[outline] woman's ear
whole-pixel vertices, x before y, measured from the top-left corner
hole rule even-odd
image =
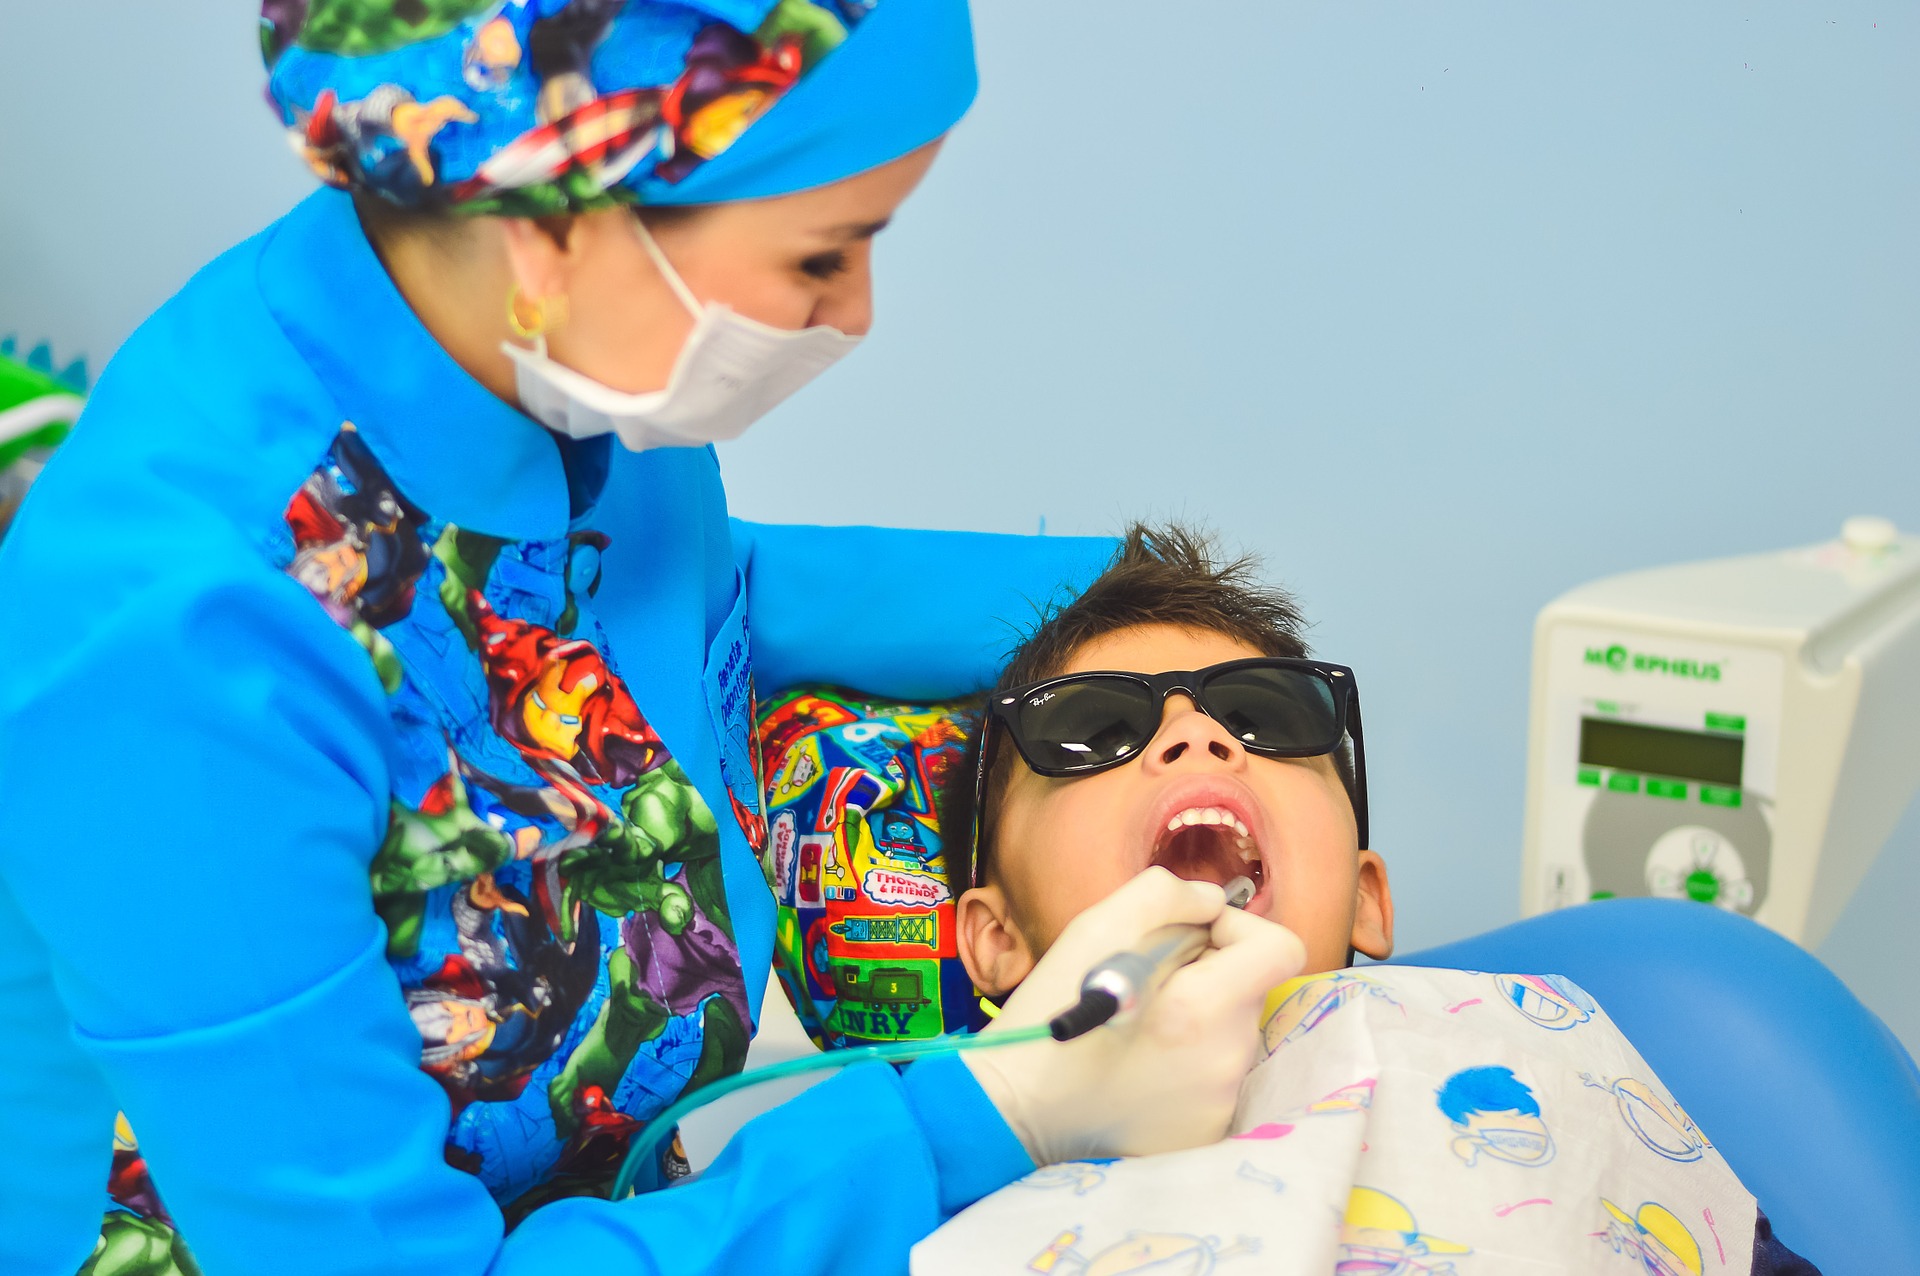
[[[958,899],[955,910],[957,951],[977,990],[996,999],[1009,994],[1031,971],[1037,959],[1010,914],[1004,892],[994,884],[970,889]]]
[[[563,216],[540,218],[502,218],[499,222],[511,276],[523,296],[535,301],[569,293],[573,251],[573,219]]]
[[[1394,911],[1384,860],[1376,851],[1360,850],[1355,919],[1350,941],[1351,947],[1371,958],[1382,960],[1390,956],[1393,949],[1393,929]]]

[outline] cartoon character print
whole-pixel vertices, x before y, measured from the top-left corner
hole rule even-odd
[[[534,215],[606,205],[615,187],[651,176],[676,184],[726,149],[840,43],[870,6],[775,0],[756,29],[745,31],[672,6],[635,6],[623,0],[565,0],[540,4],[471,0],[263,0],[262,49],[292,145],[323,182],[369,188],[404,208],[471,204],[476,211]],[[663,64],[660,54],[685,40],[680,55]],[[597,67],[615,84],[604,92],[595,81]],[[342,89],[347,80],[375,83],[363,91]],[[340,74],[341,59],[352,60],[355,76]]]
[[[1286,983],[1270,997],[1262,1031],[1266,1051],[1270,1055],[1290,1043],[1308,1035],[1342,1007],[1362,996],[1375,997],[1399,1009],[1401,1004],[1384,985],[1345,969],[1299,977]]]
[[[1615,1252],[1635,1259],[1648,1276],[1701,1276],[1703,1266],[1700,1246],[1686,1226],[1666,1207],[1654,1202],[1643,1202],[1632,1215],[1603,1197],[1601,1203],[1606,1215],[1606,1228],[1599,1235]]]
[[[803,64],[803,41],[797,33],[779,33],[768,43],[717,22],[702,29],[694,38],[683,74],[664,95],[659,113],[669,132],[662,140],[665,157],[656,165],[656,174],[668,182],[680,182],[702,163],[725,150],[782,95],[799,80]]]
[[[850,707],[821,695],[803,693],[789,697],[784,697],[759,719],[759,739],[766,773],[773,777],[783,777],[787,774],[789,753],[795,746],[823,728],[854,722],[859,717]],[[789,787],[796,797],[818,773],[817,744],[812,753],[816,760],[804,777],[795,779]]]
[[[1136,1231],[1086,1257],[1077,1248],[1083,1237],[1078,1227],[1061,1232],[1046,1248],[1029,1262],[1027,1270],[1036,1273],[1056,1273],[1060,1276],[1208,1276],[1223,1262],[1259,1253],[1258,1239],[1241,1237],[1229,1245],[1217,1237],[1165,1232]]]
[[[94,1249],[80,1269],[79,1276],[200,1276],[200,1271],[154,1187],[132,1129],[123,1114],[115,1114],[113,1154],[108,1183],[109,1202]]]
[[[514,543],[438,523],[402,495],[351,426],[288,506],[292,551],[285,565],[339,624],[372,634],[390,667],[384,675],[400,747],[388,832],[370,867],[370,888],[422,1047],[421,1067],[445,1088],[453,1107],[447,1159],[479,1175],[505,1206],[510,1224],[547,1198],[605,1191],[639,1125],[685,1089],[739,1069],[750,1022],[721,876],[719,824],[625,687],[588,608],[605,536],[580,530],[560,541]]]
[[[1609,1081],[1582,1072],[1581,1079],[1585,1085],[1607,1091],[1615,1097],[1620,1115],[1636,1138],[1650,1150],[1668,1160],[1685,1163],[1700,1160],[1711,1145],[1692,1120],[1671,1098],[1664,1098],[1649,1084],[1634,1077]]]
[[[1371,1110],[1373,1096],[1377,1085],[1377,1078],[1368,1077],[1337,1089],[1321,1099],[1307,1105],[1302,1111],[1304,1115],[1343,1114]]]
[[[311,111],[296,114],[301,156],[314,176],[331,185],[348,186],[359,173],[378,185],[404,193],[409,204],[422,203],[422,193],[436,184],[440,159],[435,140],[451,124],[475,124],[479,117],[458,98],[447,94],[422,103],[399,85],[385,84],[372,89],[364,98],[343,104],[331,87],[320,92]]]
[[[772,833],[762,862],[779,904],[776,959],[779,975],[811,1037],[825,1047],[856,1040],[892,1040],[936,1035],[950,1027],[984,1022],[954,946],[953,893],[947,880],[936,800],[965,738],[951,705],[904,706],[830,689],[788,692],[765,709],[760,728]]]
[[[488,710],[494,732],[514,746],[550,789],[562,795],[573,810],[563,848],[590,843],[616,821],[612,812],[597,795],[598,790],[627,787],[666,760],[666,749],[591,641],[562,638],[548,628],[497,615],[479,589],[470,589],[464,603],[488,686]]]
[[[484,22],[475,32],[462,57],[462,79],[475,93],[498,94],[507,89],[523,64],[525,53],[518,31],[511,20],[503,15]]]
[[[1334,1270],[1337,1276],[1449,1276],[1457,1270],[1451,1258],[1472,1253],[1470,1246],[1421,1232],[1411,1211],[1395,1197],[1367,1186],[1353,1188],[1342,1223]]]
[[[1535,975],[1496,974],[1493,978],[1501,1000],[1541,1027],[1555,1031],[1565,1031],[1588,1021],[1599,1007],[1592,997],[1566,977],[1557,974]]]
[[[328,462],[315,469],[294,496],[286,511],[286,524],[293,539],[294,556],[287,572],[308,589],[335,622],[349,629],[373,659],[390,693],[399,674],[389,645],[377,631],[411,611],[415,589],[428,557],[418,534],[427,517],[386,480],[385,474],[350,422],[337,437]]]
[[[1108,1165],[1114,1164],[1112,1159],[1065,1162],[1044,1166],[1016,1181],[1013,1186],[1030,1189],[1053,1191],[1060,1190],[1069,1191],[1075,1196],[1082,1196],[1098,1188],[1106,1181]]]
[[[1531,1089],[1506,1066],[1484,1066],[1460,1070],[1449,1076],[1437,1093],[1438,1108],[1448,1117],[1456,1133],[1449,1148],[1469,1167],[1475,1166],[1482,1155],[1494,1160],[1531,1167],[1543,1166],[1553,1159],[1556,1149]]]
[[[517,1099],[534,1073],[561,1045],[592,989],[599,969],[594,946],[558,940],[539,909],[518,891],[484,874],[451,893],[450,909],[460,951],[445,957],[438,969],[405,992],[408,1009],[423,1042],[421,1066],[447,1090],[457,1116],[469,1103]]]

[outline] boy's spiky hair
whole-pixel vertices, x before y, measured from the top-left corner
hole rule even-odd
[[[1014,650],[988,696],[1057,675],[1086,644],[1109,633],[1140,626],[1166,625],[1233,638],[1268,656],[1302,658],[1310,654],[1301,634],[1305,623],[1291,594],[1260,579],[1260,561],[1251,555],[1222,559],[1212,537],[1180,524],[1130,524],[1108,566],[1081,594],[1045,608],[1034,631]],[[942,837],[949,878],[957,895],[971,880],[970,846],[979,730],[971,732],[964,763],[951,771],[942,800]],[[990,809],[1002,790],[1014,750],[998,750],[985,801]],[[1351,798],[1354,786],[1350,755],[1343,746],[1334,761]]]

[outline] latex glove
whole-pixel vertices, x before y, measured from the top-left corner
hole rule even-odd
[[[1212,948],[1171,975],[1140,1012],[1122,1023],[1103,1026],[1071,1042],[1038,1041],[1027,1045],[961,1053],[961,1058],[1039,1165],[1074,1159],[1146,1154],[1209,1144],[1225,1137],[1241,1085],[1259,1046],[1259,1015],[1269,991],[1299,973],[1306,961],[1303,944],[1289,929],[1228,907],[1220,886],[1183,880],[1155,866],[1073,920],[1011,997],[986,1033],[1045,1023],[1078,999],[1080,981],[1091,967],[1166,923],[1194,923],[1210,927]]]

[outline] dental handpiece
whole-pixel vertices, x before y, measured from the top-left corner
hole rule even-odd
[[[1073,1040],[1100,1026],[1138,1011],[1175,970],[1192,962],[1209,944],[1209,928],[1193,924],[1172,924],[1150,931],[1135,948],[1116,953],[1097,964],[1083,978],[1078,1002],[1049,1022],[1052,1039],[1062,1042]],[[1249,878],[1238,877],[1226,885],[1229,906],[1243,909],[1254,893],[1254,886]]]

